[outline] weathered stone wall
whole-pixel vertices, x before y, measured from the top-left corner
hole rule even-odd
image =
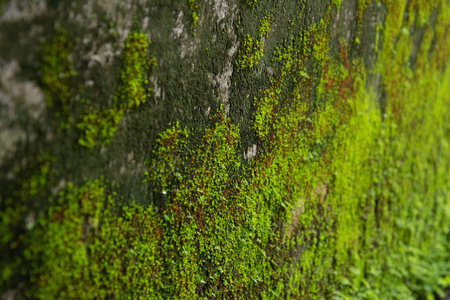
[[[373,299],[443,296],[449,280],[450,180],[448,70],[450,9],[448,1],[380,1],[356,0],[306,1],[232,0],[26,1],[0,1],[0,236],[1,268],[0,287],[3,298],[222,298],[265,299],[276,297],[298,299],[355,297]]]

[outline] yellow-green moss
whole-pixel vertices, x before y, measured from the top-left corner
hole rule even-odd
[[[131,32],[125,42],[122,57],[122,65],[123,67],[120,79],[121,83],[118,89],[117,99],[119,106],[125,109],[136,107],[146,102],[147,97],[149,93],[148,83],[149,77],[156,63],[154,58],[149,57],[148,52],[148,42],[147,35],[142,32]]]
[[[262,58],[264,49],[264,41],[267,37],[271,27],[272,23],[272,19],[270,14],[266,14],[266,16],[261,19],[257,34],[257,39],[252,38],[247,34],[244,39],[240,47],[238,52],[238,56],[235,62],[239,70],[246,69],[250,69],[257,64],[260,59]]]
[[[55,112],[57,116],[61,116],[61,113],[67,113],[69,103],[74,95],[75,89],[73,79],[78,73],[73,69],[71,57],[70,56],[73,49],[73,44],[66,30],[62,28],[58,28],[55,35],[50,43],[44,44],[42,48],[42,55],[41,66],[42,74],[41,79],[48,93],[46,101],[48,107],[55,107]]]
[[[244,0],[245,3],[251,7],[253,7],[262,1],[263,0]]]
[[[260,39],[267,38],[273,22],[272,17],[269,13],[265,13],[267,14],[260,20],[260,24],[258,28],[258,38]]]
[[[198,19],[199,18],[198,15],[199,7],[196,1],[197,0],[188,0],[188,6],[191,12],[191,19],[190,28],[193,33],[194,36],[197,34],[194,32],[197,25]]]
[[[107,192],[106,185],[99,180],[89,182],[78,188],[69,183],[64,191],[52,200],[55,206],[37,219],[36,225],[30,233],[28,241],[29,245],[23,254],[28,263],[33,267],[29,275],[33,287],[27,291],[29,297],[44,298],[80,298],[89,299],[104,298],[112,295],[125,298],[156,297],[160,282],[161,263],[155,259],[158,255],[158,246],[161,233],[151,207],[146,209],[135,205],[127,205],[119,206],[115,204],[114,195]]]
[[[370,1],[368,0],[358,0],[357,3],[357,22],[355,40],[354,39],[355,44],[359,44],[361,43],[359,38],[361,33],[363,18],[364,13],[367,7],[370,3]]]
[[[11,253],[20,253],[20,250],[26,240],[26,235],[22,234],[18,235],[17,232],[25,229],[30,231],[34,225],[33,219],[35,215],[33,209],[48,185],[52,183],[52,166],[55,159],[47,153],[43,153],[38,156],[36,160],[16,168],[14,171],[16,175],[21,175],[21,179],[18,184],[10,194],[1,200],[2,210],[0,210],[0,251],[2,251],[0,282],[0,287],[17,275],[17,271],[21,269],[23,265],[23,256],[17,255],[11,257]],[[4,191],[12,188],[7,185],[3,186]]]
[[[99,143],[104,145],[110,142],[114,134],[117,129],[117,125],[123,117],[124,111],[120,108],[112,108],[104,110],[97,110],[92,107],[87,114],[83,115],[81,122],[77,124],[77,128],[83,131],[84,135],[83,137],[79,139],[79,145],[89,148],[92,148]]]
[[[129,203],[133,201],[114,194],[112,186],[100,180],[88,182],[78,187],[71,184],[50,201],[50,208],[37,216],[36,224],[30,227],[20,239],[12,241],[10,232],[2,226],[3,240],[11,247],[21,247],[24,261],[15,261],[2,270],[2,283],[12,278],[16,268],[26,265],[24,277],[30,287],[28,296],[36,298],[160,298],[183,299],[209,298],[228,299],[405,299],[443,297],[450,272],[450,174],[449,79],[448,59],[450,47],[446,32],[450,23],[450,7],[444,0],[430,6],[421,1],[386,1],[387,13],[374,71],[366,70],[361,58],[350,58],[347,44],[341,40],[334,56],[330,50],[330,14],[303,30],[292,33],[292,38],[279,45],[273,56],[274,77],[256,94],[251,129],[258,140],[258,152],[252,160],[244,163],[239,127],[225,116],[222,108],[210,119],[208,125],[195,136],[177,123],[161,134],[156,142],[144,176],[155,194],[164,194],[166,203],[156,210]],[[145,36],[139,34],[130,36],[124,51],[124,74],[113,108],[115,112],[139,106],[146,101],[146,47],[142,42]],[[96,110],[85,122],[99,124],[81,129],[95,132],[93,140],[111,138],[106,129],[118,125],[113,116],[100,117],[111,120],[112,125],[105,125],[96,118]],[[23,186],[26,199],[49,173],[49,160],[42,160],[41,175],[32,176]],[[409,62],[415,42],[408,29],[415,24],[425,30],[414,67]],[[421,19],[430,19],[432,8],[437,10],[436,25],[402,15],[425,7]],[[370,72],[381,73],[381,92],[367,89]],[[248,46],[248,56],[255,58],[249,39],[238,54],[243,66],[254,66],[242,56]],[[262,19],[257,42],[267,37],[269,21]],[[22,211],[9,211],[1,217],[13,215],[18,220]],[[376,92],[384,96],[381,102],[376,101]],[[4,201],[9,205],[15,200],[11,197]]]
[[[112,106],[108,108],[95,109],[95,108],[87,105],[85,114],[82,116],[76,127],[82,131],[82,136],[79,140],[79,145],[89,148],[92,148],[97,145],[105,145],[110,142],[116,130],[119,123],[123,117],[125,111],[139,106],[145,103],[150,92],[149,83],[149,77],[156,63],[154,58],[149,57],[148,53],[148,42],[146,34],[139,32],[131,32],[125,42],[122,57],[122,69],[120,79],[120,84],[114,97],[114,102]],[[82,101],[89,105],[91,101]]]
[[[164,241],[165,253],[168,263],[169,294],[177,298],[215,297],[220,298],[232,297],[236,294],[251,295],[252,288],[265,284],[270,275],[268,262],[263,257],[266,236],[257,234],[267,229],[266,224],[261,223],[258,216],[252,214],[255,208],[255,200],[250,199],[245,193],[250,188],[243,176],[243,170],[238,156],[239,136],[238,129],[219,113],[213,120],[213,125],[205,129],[200,147],[193,152],[183,172],[183,180],[168,191],[171,196],[168,208],[165,212]]]
[[[178,121],[175,125],[163,132],[155,142],[156,146],[153,152],[156,158],[151,162],[149,170],[144,174],[148,180],[153,181],[158,192],[166,193],[166,188],[173,179],[181,180],[182,178],[179,172],[182,162],[182,154],[185,149],[188,136],[186,129],[181,130]]]

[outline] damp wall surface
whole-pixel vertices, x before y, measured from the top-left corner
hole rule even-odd
[[[450,7],[448,1],[296,1],[239,0],[133,1],[11,1],[0,1],[0,231],[1,298],[9,299],[35,298],[252,299],[396,299],[444,298],[450,284],[450,207],[449,46]]]

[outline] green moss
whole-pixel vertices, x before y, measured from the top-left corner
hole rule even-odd
[[[178,122],[176,124],[162,133],[155,143],[156,147],[153,153],[156,157],[150,164],[149,171],[145,173],[147,179],[154,182],[156,190],[166,193],[166,189],[171,181],[175,179],[181,180],[182,178],[179,172],[181,166],[183,162],[182,155],[183,151],[185,151],[186,143],[188,136],[186,129],[180,130]]]
[[[264,45],[264,41],[267,37],[270,30],[270,26],[272,25],[272,20],[271,15],[267,14],[264,18],[260,20],[260,24],[258,28],[258,38],[254,39],[247,34],[244,38],[239,50],[237,58],[235,62],[239,70],[246,69],[250,69],[257,64],[263,55]]]
[[[83,298],[87,299],[104,298],[113,295],[126,298],[147,297],[155,297],[159,281],[160,263],[154,260],[158,252],[158,242],[160,235],[159,226],[155,220],[151,208],[144,209],[135,205],[118,206],[113,202],[114,194],[108,194],[104,183],[98,180],[89,182],[80,187],[76,187],[69,183],[66,189],[53,199],[55,206],[37,219],[35,228],[29,234],[29,245],[24,254],[26,260],[33,268],[29,275],[33,288],[27,291],[29,296],[40,298]]]
[[[236,66],[237,64],[238,69],[249,69],[256,65],[263,54],[263,44],[258,40],[254,41],[249,35],[246,35],[240,48],[238,53],[238,57],[236,61]]]
[[[172,185],[170,203],[165,212],[164,242],[169,284],[167,292],[177,298],[215,297],[222,298],[238,294],[251,297],[253,289],[258,289],[269,283],[270,273],[270,260],[265,253],[265,246],[269,238],[264,215],[254,215],[256,200],[249,197],[249,184],[242,176],[244,171],[238,155],[239,135],[237,128],[219,112],[213,120],[213,125],[204,131],[201,146],[193,152],[185,169],[181,169],[183,180],[178,184]]]
[[[260,0],[244,0],[247,5],[253,8],[254,7],[259,3],[262,1]]]
[[[99,108],[92,105],[91,101],[83,100],[79,101],[78,105],[85,105],[84,112],[76,126],[83,133],[78,142],[81,146],[92,148],[97,145],[105,145],[110,142],[125,111],[138,107],[145,102],[150,91],[148,79],[156,63],[155,59],[148,56],[148,43],[146,34],[139,32],[132,32],[126,39],[122,57],[122,69],[120,77],[120,84],[114,97],[113,105],[108,108]],[[48,91],[47,105],[56,111],[56,116],[67,115],[69,111],[71,101],[76,92],[73,79],[77,74],[72,68],[70,56],[73,46],[67,31],[63,29],[58,29],[52,43],[44,45],[42,49],[42,81]],[[61,128],[70,128],[73,118],[69,116],[67,121],[61,121]]]
[[[31,230],[34,226],[34,221],[36,205],[39,199],[41,199],[49,185],[53,183],[53,171],[52,169],[55,159],[47,153],[42,153],[35,159],[28,163],[16,168],[13,173],[21,179],[14,185],[4,185],[2,190],[7,192],[7,196],[1,198],[0,223],[0,250],[2,254],[0,265],[2,265],[0,276],[0,286],[2,286],[18,277],[18,271],[23,269],[24,260],[23,255],[17,255],[21,250],[27,241],[24,231]],[[43,207],[45,203],[40,202]]]
[[[271,15],[269,13],[265,13],[267,14],[260,20],[260,24],[258,28],[258,37],[260,40],[264,38],[267,38],[273,22]]]
[[[357,26],[356,31],[357,29],[355,40],[354,39],[355,44],[360,44],[359,35],[360,37],[361,31],[363,20],[363,16],[366,9],[370,2],[369,0],[358,0],[357,3]]]
[[[257,140],[258,153],[249,161],[244,160],[239,125],[226,118],[222,107],[210,119],[206,127],[189,133],[177,123],[159,135],[143,178],[155,194],[164,194],[166,204],[155,209],[129,203],[134,201],[115,194],[111,185],[99,180],[77,186],[71,185],[49,200],[49,207],[37,214],[36,224],[24,230],[17,239],[9,228],[23,218],[24,210],[14,208],[14,196],[2,201],[2,242],[21,253],[2,268],[2,284],[10,282],[19,270],[24,270],[20,282],[26,282],[30,298],[85,298],[258,299],[402,299],[443,297],[450,272],[450,197],[449,88],[450,72],[447,66],[450,46],[446,31],[450,23],[450,6],[443,0],[431,7],[421,1],[384,1],[387,13],[374,71],[366,70],[361,58],[349,55],[350,46],[341,40],[335,52],[330,52],[330,7],[324,18],[297,32],[278,45],[272,58],[273,76],[255,95],[250,129]],[[86,127],[79,127],[91,138],[85,141],[87,146],[110,139],[121,117],[115,114],[145,104],[147,72],[150,68],[144,34],[131,34],[125,48],[122,80],[112,110],[93,110],[86,117]],[[256,40],[247,35],[238,54],[242,68],[250,68],[258,62],[255,43],[267,40],[272,18],[266,16],[260,23]],[[37,175],[27,176],[16,199],[35,199],[50,173],[48,159],[41,162]],[[423,38],[417,50],[417,59],[413,70],[410,59],[415,46],[413,37],[407,29],[414,25],[423,27]],[[382,103],[375,100],[375,91],[368,89],[368,77],[381,72]],[[413,12],[423,6],[422,18],[431,18],[432,7],[437,12],[435,25],[415,21]],[[297,16],[288,23],[293,25],[303,20]]]
[[[51,175],[52,170],[51,166],[54,160],[50,155],[46,153],[39,156],[38,161],[39,168],[37,173],[36,173],[30,178],[22,183],[21,191],[24,195],[21,196],[26,199],[28,196],[33,196],[37,194],[39,190],[46,186],[48,180]]]
[[[105,145],[110,142],[116,130],[119,123],[124,116],[124,112],[139,106],[145,103],[150,92],[149,83],[149,77],[156,63],[155,59],[148,56],[148,43],[146,34],[139,32],[131,32],[126,40],[122,56],[122,69],[120,79],[120,84],[117,90],[112,107],[108,108],[96,109],[91,106],[85,108],[86,112],[76,126],[83,133],[79,140],[79,145],[89,148],[93,148],[97,145]],[[83,100],[82,102],[89,104],[91,102]]]
[[[79,140],[79,145],[89,148],[92,148],[98,144],[104,145],[108,144],[111,140],[115,132],[120,121],[123,117],[124,111],[120,108],[114,108],[103,110],[95,110],[92,106],[87,114],[83,115],[81,122],[77,123],[77,128],[83,131],[84,135]]]
[[[42,55],[41,66],[42,74],[41,79],[44,86],[48,92],[47,103],[47,107],[54,107],[56,115],[59,116],[68,112],[70,101],[74,95],[75,89],[73,78],[77,76],[77,72],[73,68],[70,56],[73,49],[73,44],[69,37],[68,32],[62,28],[58,28],[56,34],[50,43],[42,45]]]
[[[197,25],[198,19],[198,15],[199,7],[197,4],[196,0],[188,0],[188,6],[191,12],[191,19],[190,28],[193,33],[194,36],[197,34],[194,32]]]
[[[260,139],[264,140],[270,130],[270,125],[275,115],[276,109],[278,103],[277,99],[276,91],[273,91],[273,89],[269,89],[262,92],[264,96],[258,99],[258,103],[256,107],[255,120],[253,124],[253,128],[257,134]]]
[[[121,83],[118,89],[117,101],[120,107],[127,109],[137,107],[146,102],[147,97],[149,93],[148,83],[149,77],[156,63],[155,59],[148,56],[148,44],[147,35],[142,32],[131,32],[125,42],[122,58],[122,70],[120,79]]]
[[[362,285],[354,288],[352,295],[363,297],[372,297],[379,294],[385,298],[402,297],[400,298],[433,297],[433,291],[443,296],[443,286],[439,284],[439,278],[444,278],[448,268],[448,226],[449,219],[443,208],[449,200],[447,191],[448,177],[442,173],[441,168],[432,166],[448,166],[448,158],[442,152],[447,145],[448,133],[444,113],[447,100],[441,96],[448,88],[440,82],[450,75],[432,62],[436,59],[429,51],[435,53],[441,50],[429,50],[429,35],[425,32],[422,47],[419,51],[417,68],[414,73],[408,61],[413,47],[412,37],[404,30],[404,25],[412,24],[412,20],[403,16],[404,11],[412,11],[418,3],[404,3],[404,9],[397,10],[398,1],[394,4],[387,1],[387,5],[396,5],[395,9],[390,7],[386,16],[389,27],[383,33],[383,41],[398,40],[395,45],[383,44],[378,67],[386,73],[382,83],[388,100],[382,108],[385,113],[383,121],[378,125],[379,131],[374,139],[376,143],[368,164],[373,171],[371,176],[359,177],[358,181],[364,180],[372,187],[365,195],[364,204],[374,210],[373,215],[369,218],[372,225],[366,225],[364,234],[368,241],[356,255],[365,258],[361,270],[365,270],[366,274]],[[443,22],[435,27],[436,32],[440,32],[439,27],[450,20],[442,12],[449,7],[442,3],[437,6],[442,10],[439,17]],[[424,103],[423,99],[434,99]],[[430,85],[435,88],[430,92]],[[414,79],[414,85],[409,84]]]

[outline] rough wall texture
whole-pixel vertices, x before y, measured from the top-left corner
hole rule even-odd
[[[448,1],[333,0],[329,1],[210,0],[46,1],[0,0],[0,297],[7,299],[36,298],[251,299],[406,299],[444,297],[450,284],[450,93],[449,48],[450,5]]]

